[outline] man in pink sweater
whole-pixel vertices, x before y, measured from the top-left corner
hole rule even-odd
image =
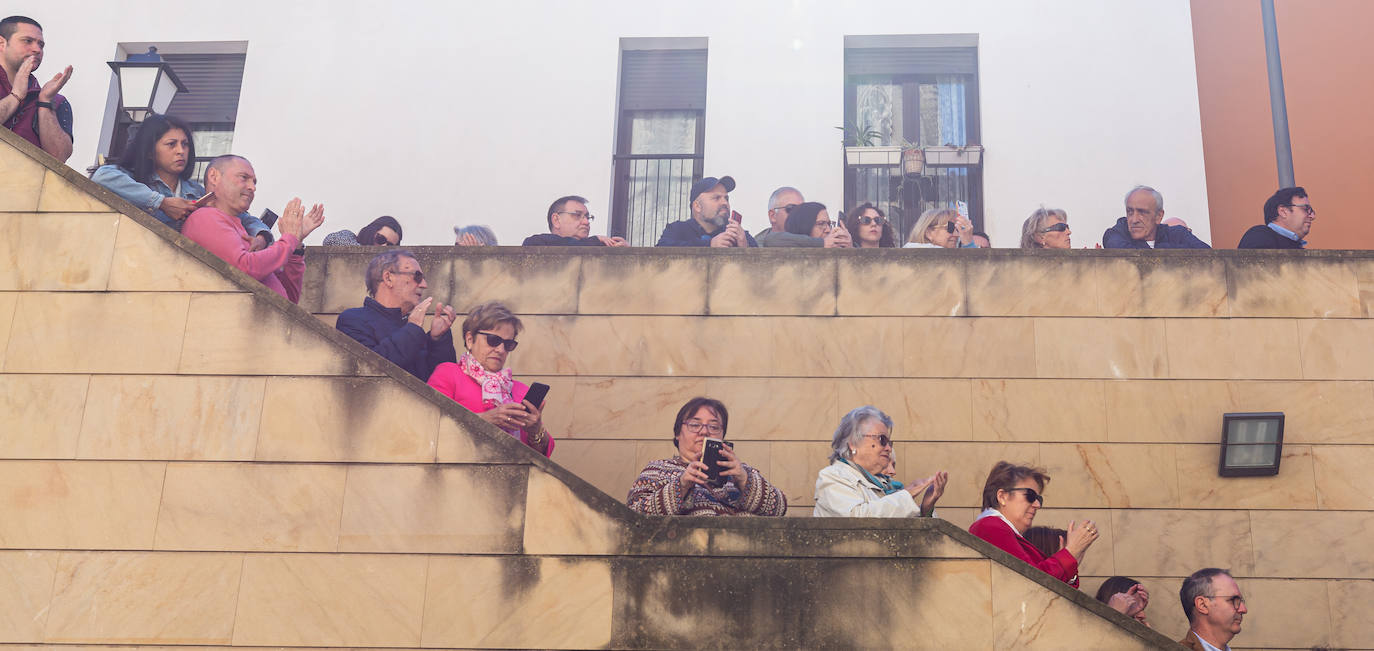
[[[182,229],[184,235],[294,303],[299,302],[304,271],[304,252],[303,239],[323,223],[324,213],[322,204],[315,204],[307,214],[299,198],[293,198],[283,211],[278,223],[281,238],[260,251],[252,251],[252,241],[237,216],[248,211],[254,198],[257,180],[252,165],[243,156],[225,155],[214,159],[207,170],[205,188],[212,196],[205,206],[194,211],[188,216]]]

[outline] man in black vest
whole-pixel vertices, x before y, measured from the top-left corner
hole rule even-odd
[[[1265,224],[1253,226],[1243,236],[1238,245],[1239,249],[1303,249],[1306,245],[1305,237],[1310,231],[1316,214],[1303,187],[1290,187],[1279,190],[1266,201],[1263,210]]]

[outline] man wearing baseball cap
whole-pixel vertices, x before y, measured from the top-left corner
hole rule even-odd
[[[705,177],[692,186],[689,201],[692,218],[671,223],[665,227],[656,246],[758,247],[757,241],[743,230],[738,221],[732,218],[728,193],[734,190],[736,184],[731,176]]]

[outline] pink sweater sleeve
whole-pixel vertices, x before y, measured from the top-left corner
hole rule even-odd
[[[194,211],[187,219],[182,230],[182,234],[261,282],[282,268],[300,244],[299,240],[294,234],[286,233],[277,241],[260,251],[251,251],[250,239],[237,217],[232,218],[215,208],[205,207]],[[304,265],[301,259],[296,293],[299,298],[299,278],[303,276]]]

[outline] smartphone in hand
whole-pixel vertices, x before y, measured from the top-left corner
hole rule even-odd
[[[714,486],[721,486],[725,482],[722,474],[724,469],[717,463],[725,459],[720,450],[724,445],[733,449],[733,443],[719,438],[713,438],[707,437],[705,441],[702,459],[702,463],[707,466],[707,474],[709,483]]]
[[[193,203],[194,208],[198,209],[204,207],[215,197],[215,193],[211,191],[202,196]]]
[[[530,387],[523,400],[530,402],[537,408],[542,410],[542,406],[550,387],[546,384],[535,382]]]

